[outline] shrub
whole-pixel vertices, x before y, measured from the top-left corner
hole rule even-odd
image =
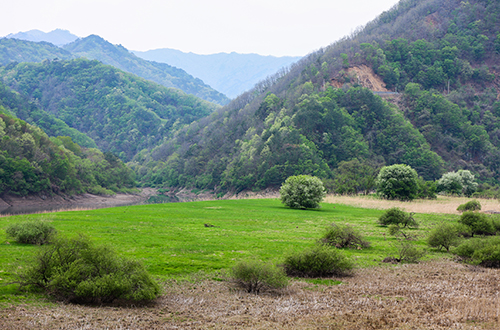
[[[474,234],[485,235],[491,235],[495,233],[495,229],[493,225],[491,220],[484,214],[479,213],[470,211],[465,211],[462,215],[458,221],[458,222],[463,224],[471,228],[472,237]]]
[[[358,230],[351,226],[347,225],[339,225],[333,224],[327,228],[323,236],[320,240],[321,243],[334,247],[339,248],[366,248],[370,246],[370,243],[365,240]]]
[[[450,246],[457,246],[459,242],[459,229],[456,225],[448,223],[442,223],[432,229],[427,239],[427,243],[430,247],[434,247],[440,249],[445,248],[449,252]]]
[[[481,205],[479,201],[475,200],[472,200],[458,206],[457,211],[463,212],[466,211],[476,211],[481,210]]]
[[[475,181],[474,183],[475,177],[471,172],[467,170],[460,170],[456,172],[450,172],[446,173],[438,180],[437,185],[437,192],[444,192],[448,194],[471,196],[477,189],[478,185]]]
[[[417,228],[418,224],[413,217],[413,213],[408,213],[396,207],[388,210],[379,217],[378,222],[380,225],[387,226],[392,224],[400,226],[404,228],[408,227]]]
[[[159,296],[160,288],[139,262],[119,257],[108,246],[95,246],[85,236],[71,239],[61,238],[55,239],[53,244],[44,246],[36,255],[34,259],[20,276],[21,287],[29,290],[40,289],[57,298],[69,302],[108,303],[117,299],[131,301],[138,301],[151,300]]]
[[[386,166],[381,169],[377,178],[377,193],[383,198],[392,200],[396,199],[406,201],[410,201],[417,197],[418,187],[418,176],[415,170],[410,167],[410,166],[402,164],[397,164],[390,166]]]
[[[258,293],[264,289],[278,289],[288,287],[288,279],[283,269],[272,264],[255,261],[241,261],[232,268],[230,273],[232,278],[239,286],[244,288],[249,293]]]
[[[469,263],[486,267],[491,267],[500,268],[500,237],[492,237],[488,239],[471,239],[464,242],[457,247],[454,252],[457,255],[463,258],[467,262]]]
[[[397,257],[392,258],[398,262],[407,263],[417,263],[425,255],[425,251],[419,249],[413,244],[407,241],[403,240],[399,240],[395,245],[397,252]]]
[[[347,275],[352,270],[354,266],[353,262],[341,253],[341,251],[324,245],[316,245],[316,246],[300,252],[288,255],[285,259],[284,266],[286,272],[289,276],[312,277],[324,277],[338,275]]]
[[[282,203],[292,208],[319,208],[319,203],[322,201],[326,194],[322,181],[316,177],[305,175],[301,175],[297,176],[290,176],[280,188],[280,198]]]
[[[56,230],[49,222],[37,219],[35,220],[29,220],[16,223],[10,225],[6,230],[7,235],[13,238],[20,243],[42,245],[47,243],[53,238],[56,233]]]

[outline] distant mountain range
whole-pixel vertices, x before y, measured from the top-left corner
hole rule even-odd
[[[45,41],[35,42],[11,38],[0,38],[0,65],[7,65],[13,62],[41,62],[47,59],[68,60],[83,57],[90,59],[95,59],[141,77],[155,82],[166,87],[173,87],[208,101],[222,105],[226,104],[231,100],[223,94],[210,87],[201,80],[190,75],[183,70],[166,64],[148,61],[136,56],[120,45],[113,45],[95,34],[84,38],[78,39],[62,48]]]
[[[4,65],[13,60],[17,62],[39,62],[47,58],[69,59],[79,57],[84,57],[97,60],[158,83],[167,87],[175,87],[209,101],[224,105],[229,102],[229,98],[233,98],[252,88],[258,82],[299,60],[300,57],[284,57],[264,56],[255,54],[222,53],[207,55],[189,53],[167,48],[151,50],[143,52],[137,51],[130,51],[120,45],[114,45],[96,35],[80,38],[66,30],[58,29],[47,33],[37,30],[33,30],[7,35],[4,39],[0,39],[0,63]],[[48,55],[47,50],[33,51],[25,49],[21,52],[17,50],[12,54],[6,54],[10,48],[5,49],[1,46],[8,44],[7,39],[16,39],[35,42],[48,42],[63,48],[70,53],[65,53],[53,47]],[[194,82],[190,79],[186,79],[186,72],[194,77],[203,80]],[[25,42],[23,48],[30,48]],[[43,48],[51,48],[47,44]],[[223,94],[218,95],[217,91]]]
[[[24,32],[20,32],[7,35],[6,38],[12,38],[36,42],[46,41],[58,46],[61,46],[72,42],[79,38],[75,35],[66,30],[61,29],[57,29],[50,32],[46,33],[42,31],[34,29],[29,31]]]
[[[290,66],[294,62],[298,61],[301,57],[284,57],[264,56],[255,54],[222,53],[207,55],[202,55],[191,53],[185,53],[181,51],[172,49],[165,48],[146,51],[145,52],[133,51],[133,53],[142,58],[147,60],[165,63],[181,68],[190,74],[201,79],[206,83],[231,98],[233,98],[252,88],[256,83],[277,72],[281,68]]]

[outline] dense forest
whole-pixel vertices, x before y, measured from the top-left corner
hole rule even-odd
[[[326,48],[313,53],[288,69],[266,79],[219,111],[179,131],[174,138],[149,152],[143,151],[131,163],[143,184],[162,186],[190,186],[236,192],[246,189],[259,189],[279,186],[287,176],[294,174],[314,174],[330,182],[334,191],[342,190],[340,177],[350,171],[364,172],[370,181],[381,166],[399,163],[411,165],[424,180],[436,180],[447,170],[470,169],[481,182],[497,184],[500,172],[500,104],[499,100],[500,18],[500,5],[499,1],[479,0],[462,1],[454,0],[403,0],[363,28]],[[388,101],[374,94],[365,82],[348,69],[363,65],[372,68],[375,76],[382,78],[388,91],[399,92]],[[358,191],[365,189],[360,184]]]
[[[217,105],[202,100],[176,89],[167,88],[145,80],[94,60],[77,59],[68,61],[54,60],[46,60],[41,63],[13,63],[0,68],[0,76],[7,87],[19,93],[21,98],[27,98],[29,102],[22,111],[11,108],[15,114],[44,128],[47,132],[62,133],[66,125],[87,135],[90,139],[68,133],[64,133],[86,146],[92,146],[92,140],[102,150],[116,154],[123,160],[129,160],[140,150],[153,147],[170,135],[171,131],[200,118],[207,116],[216,109]]]
[[[111,194],[119,191],[124,192],[135,186],[135,175],[124,163],[111,153],[104,153],[94,148],[83,148],[76,144],[68,137],[55,137],[49,138],[40,128],[29,124],[6,113],[6,109],[0,105],[0,194],[8,193],[22,196],[37,193],[41,195],[59,193],[71,194],[89,192],[97,194]]]

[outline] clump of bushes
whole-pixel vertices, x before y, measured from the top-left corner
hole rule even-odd
[[[492,221],[484,214],[479,213],[470,211],[465,211],[462,215],[458,221],[458,222],[467,226],[471,228],[471,233],[473,237],[474,234],[483,235],[493,235],[496,231]]]
[[[238,285],[243,288],[249,293],[254,293],[258,294],[261,290],[272,289],[281,289],[288,286],[288,279],[283,269],[272,264],[253,260],[249,261],[242,261],[238,263],[231,269],[230,274],[233,281]]]
[[[413,217],[413,213],[407,213],[399,208],[395,207],[390,209],[389,209],[383,214],[379,217],[378,222],[379,224],[384,226],[395,225],[405,228],[409,227],[412,228],[417,228],[418,224]]]
[[[44,220],[37,219],[35,220],[29,220],[15,223],[8,226],[6,230],[7,235],[11,237],[16,241],[20,243],[41,245],[46,244],[53,238],[56,233],[56,229],[48,221]]]
[[[383,261],[399,262],[404,263],[418,263],[421,258],[425,255],[425,251],[419,249],[413,244],[407,241],[403,240],[399,240],[395,243],[395,247],[397,251],[397,256],[387,258]]]
[[[464,242],[457,247],[454,251],[454,253],[465,260],[465,261],[475,265],[479,265],[485,267],[500,268],[500,237],[491,237],[487,239],[470,239]]]
[[[318,208],[320,207],[319,203],[322,201],[326,194],[326,192],[322,182],[319,178],[307,175],[289,176],[280,189],[280,198],[282,203],[291,208]]]
[[[338,248],[358,248],[356,249],[366,248],[370,246],[369,242],[365,240],[359,231],[353,227],[348,225],[341,225],[333,224],[327,228],[320,241],[323,244]]]
[[[85,303],[109,303],[117,299],[128,301],[143,301],[155,299],[160,294],[160,287],[152,278],[141,263],[117,256],[109,247],[95,245],[87,238],[83,236],[71,239],[63,238],[55,238],[52,244],[43,246],[23,273],[19,274],[21,287],[28,290],[41,290],[57,298],[68,302]]]
[[[450,247],[459,245],[460,239],[460,233],[468,230],[462,226],[454,224],[448,223],[442,223],[432,229],[427,239],[427,244],[431,247],[437,248],[440,250],[444,247],[449,253]]]
[[[458,206],[457,211],[461,212],[468,211],[477,211],[481,210],[481,205],[479,201],[475,200],[472,200]]]
[[[354,267],[354,263],[349,259],[339,250],[323,245],[318,244],[313,247],[300,252],[297,252],[289,255],[285,258],[284,265],[285,272],[290,276],[309,277],[328,277],[336,275],[341,276],[349,274]]]

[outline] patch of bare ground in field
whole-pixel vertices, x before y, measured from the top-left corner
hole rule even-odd
[[[365,208],[382,209],[386,209],[394,207],[399,207],[408,212],[425,213],[437,213],[460,214],[457,210],[458,206],[472,200],[473,198],[441,196],[434,200],[423,200],[421,199],[410,202],[404,202],[392,200],[385,200],[370,196],[350,196],[328,195],[324,200],[324,202],[336,204],[341,204]],[[475,198],[475,199],[479,201],[482,207],[481,212],[500,212],[500,204],[498,200],[492,199],[485,199]]]
[[[351,277],[339,278],[344,284],[332,286],[316,285],[301,281],[294,281],[290,288],[280,293],[249,294],[233,287],[229,283],[203,279],[192,282],[171,282],[166,284],[164,296],[151,306],[131,308],[103,306],[97,307],[58,304],[50,307],[14,306],[0,310],[0,328],[5,329],[251,329],[499,329],[499,282],[500,270],[471,267],[443,259],[412,265],[385,266],[359,270]]]

